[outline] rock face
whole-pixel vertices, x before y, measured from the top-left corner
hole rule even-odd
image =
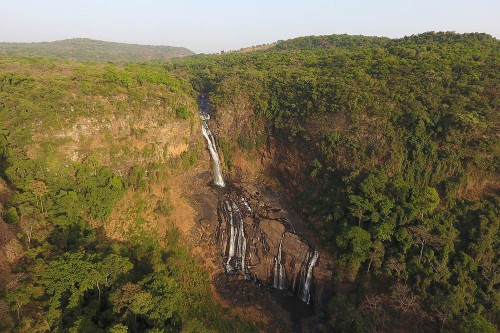
[[[220,257],[220,263],[227,274],[241,274],[245,280],[254,280],[277,289],[290,291],[308,304],[314,303],[318,307],[323,307],[331,294],[330,290],[331,270],[328,266],[329,260],[324,260],[320,252],[316,249],[297,232],[282,214],[280,208],[269,207],[268,202],[258,192],[252,193],[229,182],[227,187],[223,190],[224,184],[221,174],[219,184],[215,176],[214,183],[219,186],[218,193],[219,200],[217,209],[218,221],[214,235]],[[207,122],[211,117],[208,96],[202,94],[198,99],[199,111],[203,124],[204,133],[214,164],[214,175],[220,174],[220,169],[215,139],[212,135]],[[235,122],[236,130],[245,123]],[[229,119],[234,116],[228,113]]]
[[[323,260],[320,252],[313,248],[311,244],[295,232],[293,228],[285,219],[277,214],[278,209],[273,209],[260,202],[257,196],[232,190],[221,197],[218,206],[218,222],[215,234],[215,238],[222,261],[226,273],[241,274],[248,280],[254,279],[264,284],[275,288],[292,292],[308,304],[313,303],[321,308],[327,301],[324,296],[328,294],[331,272],[328,268],[327,260]]]

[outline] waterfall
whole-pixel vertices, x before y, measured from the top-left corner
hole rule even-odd
[[[319,257],[319,252],[315,250],[312,256],[309,252],[304,263],[302,267],[301,274],[301,282],[299,292],[299,296],[302,300],[308,304],[310,303],[311,297],[310,291],[312,282],[313,273],[313,269],[316,264],[317,260]]]
[[[235,252],[236,235],[237,231],[234,224],[233,217],[233,212],[231,206],[227,200],[225,203],[229,219],[230,227],[230,235],[228,241],[229,244],[228,257],[226,264],[226,272],[230,272],[234,271],[234,269],[231,265],[231,261],[234,256]]]
[[[233,207],[233,211],[235,212],[237,217],[239,220],[238,241],[238,245],[237,258],[240,259],[241,266],[240,268],[243,273],[247,272],[246,271],[245,267],[246,253],[247,241],[245,236],[244,225],[244,220],[242,215],[237,205],[233,202],[232,203]]]
[[[226,214],[230,229],[228,241],[228,257],[226,263],[226,272],[229,273],[233,272],[238,269],[245,274],[247,273],[246,266],[246,258],[247,242],[244,225],[244,219],[239,208],[234,201],[230,199],[225,201]],[[231,261],[235,258],[234,267]]]
[[[229,195],[219,204],[221,215],[219,215],[220,223],[217,231],[218,239],[223,240],[224,254],[226,258],[224,262],[226,273],[242,272],[246,280],[251,280],[253,276],[252,271],[253,266],[251,258],[247,264],[247,249],[251,241],[257,237],[263,243],[262,254],[269,253],[269,248],[266,249],[267,242],[261,240],[262,234],[258,232],[260,227],[254,222],[258,221],[250,204],[243,196],[233,196]],[[285,290],[290,289],[301,299],[308,304],[312,302],[313,275],[313,271],[319,258],[319,252],[310,247],[308,251],[303,258],[300,270],[296,273],[287,272],[287,258],[284,253],[290,251],[293,258],[293,249],[285,249],[285,244],[284,240],[288,230],[281,234],[277,253],[273,255],[274,262],[267,266],[267,276],[272,276],[271,283],[274,288],[281,290]],[[245,218],[250,216],[254,221],[253,227],[248,236],[245,229]],[[221,236],[224,232],[225,229],[226,237]],[[292,276],[287,274],[297,274]]]
[[[249,213],[253,213],[253,212],[250,206],[245,198],[245,196],[244,198],[242,195],[241,200],[245,206],[247,210]]]
[[[287,288],[286,273],[285,269],[282,263],[282,245],[284,237],[284,233],[280,240],[279,248],[277,257],[275,259],[274,276],[273,287],[278,289],[283,290]]]
[[[213,161],[214,177],[214,184],[221,187],[225,186],[221,169],[221,165],[214,138],[209,128],[205,118],[201,117],[202,119],[202,132],[207,142],[211,156]]]
[[[290,290],[309,305],[312,299],[311,290],[313,286],[313,270],[319,257],[319,252],[312,249],[310,245],[286,222],[286,218],[280,217],[269,217],[281,209],[273,209],[264,203],[258,201],[259,194],[249,197],[244,194],[237,194],[232,185],[228,190],[223,190],[216,191],[225,196],[220,196],[217,210],[218,220],[215,236],[220,245],[221,254],[223,258],[222,265],[227,273],[234,273],[241,272],[246,280],[272,282],[268,280],[273,276],[272,287],[281,290]],[[202,132],[208,146],[213,163],[213,169],[214,185],[221,187],[225,187],[220,160],[215,139],[208,125],[210,118],[210,106],[208,96],[201,94],[198,99],[199,113],[202,123]],[[280,236],[278,251],[275,256],[274,249],[270,253],[270,244],[275,244]],[[260,224],[265,220],[267,230],[281,231],[266,234]],[[293,236],[284,244],[285,232]],[[302,246],[310,247],[305,257],[302,251]],[[247,247],[250,251],[247,259]],[[253,201],[257,199],[257,204]],[[285,244],[288,248],[284,249]]]

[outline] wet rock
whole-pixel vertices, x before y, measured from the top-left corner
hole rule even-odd
[[[265,241],[266,241],[269,248],[268,252],[273,256],[277,256],[278,250],[279,245],[281,238],[285,231],[285,226],[281,223],[275,220],[262,220],[259,224],[260,229],[265,237]]]
[[[280,215],[273,219],[261,217],[270,216],[269,211],[273,214],[279,214],[281,210],[266,205],[255,199],[258,195],[252,195],[243,191],[233,190],[220,199],[219,206],[219,222],[216,233],[222,259],[222,265],[227,273],[241,276],[244,281],[254,279],[261,282],[265,285],[293,293],[308,303],[321,298],[320,303],[325,304],[324,297],[316,295],[328,289],[331,272],[323,267],[315,267],[320,261],[313,247],[288,224],[286,218]],[[316,272],[320,272],[320,277],[315,277]]]

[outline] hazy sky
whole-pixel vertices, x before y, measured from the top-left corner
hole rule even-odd
[[[245,1],[227,0],[196,1],[192,0],[17,0],[0,0],[0,42],[17,42],[50,41],[69,38],[82,37],[111,41],[145,44],[183,46],[197,52],[209,53],[235,49],[299,36],[342,33],[397,37],[429,31],[485,32],[500,38],[500,0],[307,0],[302,1],[288,0],[249,0]]]

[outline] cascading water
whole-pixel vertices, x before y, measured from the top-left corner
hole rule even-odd
[[[312,299],[311,291],[313,282],[313,269],[319,257],[319,252],[312,249],[308,243],[296,234],[293,228],[283,219],[275,218],[275,231],[281,228],[278,251],[271,254],[270,243],[266,239],[269,234],[266,235],[260,225],[262,219],[270,220],[269,212],[275,213],[279,209],[262,214],[262,210],[270,208],[265,204],[253,205],[248,196],[236,195],[233,190],[226,190],[224,198],[220,200],[218,206],[219,222],[217,226],[216,238],[223,250],[224,264],[226,273],[242,272],[247,280],[258,278],[270,284],[277,289],[284,290],[288,289],[293,290],[305,303],[310,304]],[[198,101],[200,118],[202,119],[202,131],[207,143],[213,162],[214,184],[220,187],[225,187],[219,156],[215,139],[207,124],[210,117],[210,109],[207,96],[201,95]],[[285,243],[289,246],[294,239],[301,244],[285,249],[284,239],[286,234],[290,236]],[[305,255],[297,250],[305,245],[310,248]],[[249,236],[245,231],[246,223],[253,223],[248,225]],[[265,269],[257,269],[257,265],[265,265]],[[247,248],[251,249],[247,260]],[[275,260],[273,266],[271,257]],[[278,241],[274,237],[274,242]],[[296,265],[297,260],[300,265]]]
[[[226,264],[226,272],[232,272],[235,270],[234,269],[231,264],[231,261],[234,256],[237,231],[234,224],[232,207],[231,206],[227,200],[225,204],[229,218],[230,228],[230,235],[228,241],[229,245],[228,254],[228,258]]]
[[[214,184],[223,188],[225,185],[223,178],[219,156],[217,152],[215,141],[206,121],[207,120],[203,120],[202,127],[202,132],[207,142],[211,156],[213,161],[214,179]]]
[[[238,240],[238,247],[237,256],[240,262],[240,269],[244,274],[246,271],[245,266],[246,254],[247,240],[245,236],[244,223],[243,217],[237,205],[233,202],[232,201],[233,209],[234,213],[235,211],[236,216],[239,221]]]
[[[319,252],[315,250],[312,255],[308,253],[307,257],[303,264],[301,272],[301,281],[299,289],[299,296],[302,300],[308,304],[310,304],[311,298],[311,287],[313,275],[313,269],[319,257]]]
[[[276,221],[276,225],[280,225],[284,230],[280,237],[277,252],[272,253],[265,236],[259,226],[262,216],[252,209],[250,202],[242,195],[229,194],[219,205],[220,218],[216,234],[224,249],[225,262],[225,271],[229,273],[242,272],[248,281],[255,276],[252,271],[255,267],[254,265],[265,262],[261,257],[266,256],[272,256],[274,262],[266,268],[268,278],[263,278],[274,288],[281,290],[291,290],[301,299],[308,304],[312,302],[313,270],[319,258],[319,252],[308,245],[309,249],[300,259],[292,252],[297,250],[295,248],[285,249],[285,244],[291,244],[285,241],[286,236],[296,240],[301,239],[301,244],[307,244],[307,242],[297,235],[285,221]],[[286,257],[294,257],[300,261],[296,270],[285,265],[291,261]],[[252,221],[252,226],[249,230],[249,236],[244,228],[248,227],[245,222],[245,217]],[[262,245],[260,253],[255,252],[257,240]],[[247,264],[247,247],[250,247],[249,260]],[[259,259],[255,260],[256,255]]]
[[[208,147],[213,161],[214,181],[214,185],[221,187],[225,187],[224,179],[223,178],[220,160],[217,150],[217,146],[214,138],[212,133],[209,128],[207,122],[210,118],[210,109],[208,99],[205,95],[201,95],[198,101],[199,103],[199,114],[202,121],[202,132],[207,142]]]
[[[245,273],[247,272],[246,267],[246,262],[247,240],[245,234],[245,229],[243,216],[241,213],[240,209],[233,200],[229,199],[224,202],[224,208],[229,224],[229,236],[227,240],[227,249],[226,272],[229,273],[239,270]]]
[[[285,234],[283,234],[280,240],[280,242],[277,257],[275,258],[274,277],[273,283],[273,287],[282,290],[287,289],[286,271],[282,263],[282,245],[284,237]]]

